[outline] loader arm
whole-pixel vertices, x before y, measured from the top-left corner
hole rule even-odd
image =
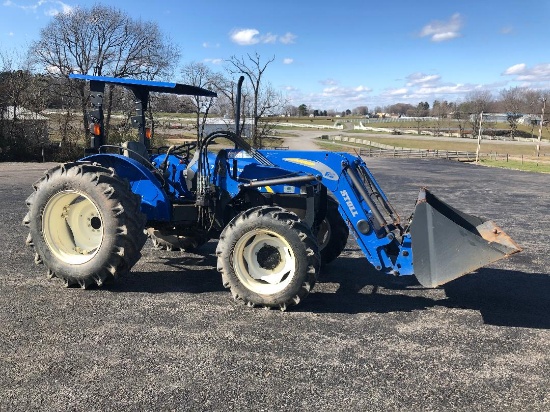
[[[403,226],[400,218],[363,160],[347,153],[291,151],[265,151],[264,155],[275,164],[288,169],[321,174],[323,183],[339,202],[339,210],[368,261],[379,271],[394,276],[415,276],[424,287],[436,287],[521,250],[517,244],[492,221],[462,212],[446,204],[423,187],[420,192],[412,219]]]
[[[291,170],[299,168],[302,172],[321,174],[322,182],[338,201],[340,213],[347,223],[359,246],[367,259],[376,269],[385,273],[400,276],[413,275],[412,260],[412,249],[410,236],[401,225],[399,216],[388,200],[386,196],[365,163],[360,158],[344,153],[325,152],[273,151],[265,151],[264,155],[274,163]]]

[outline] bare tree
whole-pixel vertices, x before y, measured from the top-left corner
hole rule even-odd
[[[215,79],[215,75],[204,63],[191,62],[183,67],[181,71],[184,83],[211,90],[216,88],[217,79]],[[197,142],[203,137],[207,118],[214,101],[212,97],[192,96],[191,99],[193,110],[196,116]]]
[[[298,116],[299,108],[296,106],[290,104],[284,107],[284,114],[287,116]]]
[[[17,52],[0,51],[0,160],[27,160],[31,159],[38,160],[37,155],[40,149],[47,145],[49,141],[47,122],[39,113],[45,106],[45,93],[43,93],[44,83],[42,77],[33,75],[26,63]]]
[[[534,119],[541,106],[540,104],[541,100],[541,91],[526,88],[522,90],[522,95],[523,103],[522,112],[530,115],[530,121],[528,125],[530,128],[531,138],[534,138],[534,130],[537,123],[535,119]]]
[[[400,116],[406,115],[409,111],[414,111],[415,108],[410,104],[404,103],[397,103],[388,106],[384,108],[380,108],[378,105],[375,109],[375,113],[383,112],[387,113],[396,114]]]
[[[136,77],[150,80],[170,72],[179,54],[178,50],[161,34],[157,24],[134,19],[116,8],[100,5],[96,5],[89,9],[77,7],[68,13],[60,13],[53,17],[49,24],[41,30],[40,39],[31,45],[29,54],[34,64],[50,75],[66,79],[69,73],[74,72],[85,74],[119,77]],[[66,82],[67,89],[78,96],[81,112],[86,113],[87,95],[84,82]],[[111,113],[112,88],[107,93],[107,112],[105,122],[105,131],[107,134]],[[88,126],[86,116],[84,116],[83,126],[86,131]]]
[[[417,125],[417,131],[418,135],[420,135],[422,126],[426,123],[426,119],[425,118],[429,113],[429,104],[426,102],[419,102],[413,113],[414,119]]]
[[[509,124],[510,130],[510,136],[513,140],[517,131],[518,121],[519,117],[521,117],[520,113],[523,105],[524,105],[523,96],[523,90],[519,87],[512,87],[508,89],[504,89],[500,91],[501,103],[503,107],[507,114],[507,119]]]
[[[491,92],[487,90],[475,90],[466,94],[465,98],[465,102],[461,105],[462,111],[469,114],[469,122],[472,129],[472,137],[476,137],[479,132],[481,112],[487,113],[490,110],[493,100]]]
[[[247,54],[248,59],[241,57],[232,56],[228,61],[230,66],[228,69],[230,73],[234,75],[238,74],[242,74],[248,78],[252,89],[251,116],[253,121],[251,133],[252,135],[252,144],[255,148],[261,146],[262,133],[265,128],[259,125],[260,117],[268,111],[273,109],[273,103],[270,99],[275,95],[270,91],[262,94],[262,78],[269,64],[275,60],[275,56],[263,63],[259,54],[256,52],[253,56]]]
[[[257,143],[258,147],[262,147],[262,139],[272,134],[274,127],[274,123],[267,120],[273,115],[278,114],[286,104],[286,102],[280,93],[278,92],[268,83],[261,88],[258,98],[259,103],[258,105],[254,123],[255,133],[257,137]],[[261,119],[259,118],[264,119],[260,122],[256,120]]]
[[[355,108],[354,108],[352,112],[352,114],[362,116],[364,116],[368,114],[368,107],[366,106],[359,106]]]
[[[448,106],[446,101],[442,102],[435,100],[432,105],[431,113],[432,111],[432,116],[436,117],[436,128],[435,132],[437,136],[441,134],[441,127],[443,120],[447,115],[448,111]]]
[[[464,109],[464,104],[458,101],[450,104],[452,109],[451,114],[452,118],[458,125],[459,133],[459,137],[466,137],[465,124],[466,126],[469,116],[469,115]]]
[[[213,77],[214,87],[218,95],[218,97],[215,102],[217,110],[227,118],[234,122],[236,119],[237,82],[218,73]],[[249,96],[246,87],[242,91],[240,113],[244,113],[240,118],[239,130],[244,130],[246,122],[246,108],[249,100]],[[227,122],[226,126],[229,126],[229,122]]]

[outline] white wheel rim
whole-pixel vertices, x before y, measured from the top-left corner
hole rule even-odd
[[[296,270],[296,261],[294,253],[286,239],[277,233],[264,229],[257,229],[247,233],[237,241],[234,247],[234,256],[233,263],[235,274],[248,289],[260,294],[268,295],[282,291],[288,286],[294,277]]]
[[[103,219],[95,203],[84,194],[71,190],[59,192],[49,199],[44,209],[42,220],[42,227],[44,238],[50,250],[55,257],[69,264],[76,265],[85,263],[92,259],[100,248],[104,234]]]

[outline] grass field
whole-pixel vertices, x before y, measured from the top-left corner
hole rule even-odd
[[[477,141],[474,139],[464,139],[456,138],[456,141],[440,140],[428,140],[416,139],[413,137],[403,136],[392,138],[369,137],[364,137],[364,141],[370,141],[397,147],[402,147],[414,149],[435,150],[462,151],[466,151],[475,152],[477,148]],[[531,156],[535,156],[535,142],[531,145],[527,144],[501,143],[497,143],[485,140],[482,140],[481,149],[481,153],[491,154],[496,153],[503,154]],[[550,156],[550,146],[546,145],[541,147],[541,155]]]
[[[485,159],[481,161],[481,164],[486,166],[504,168],[509,169],[526,171],[542,173],[550,173],[550,163],[546,163],[531,161],[511,160],[508,161],[504,160],[495,160]]]

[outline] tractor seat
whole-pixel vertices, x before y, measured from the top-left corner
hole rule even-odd
[[[132,159],[137,161],[141,163],[149,168],[151,167],[151,163],[149,160],[150,157],[147,149],[143,143],[136,141],[127,141],[122,144],[123,152],[124,156]]]

